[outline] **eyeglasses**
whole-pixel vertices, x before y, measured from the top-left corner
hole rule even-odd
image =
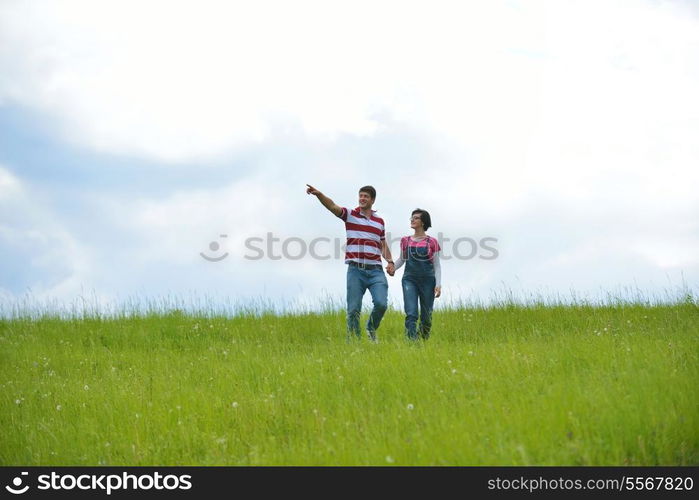
[[[421,220],[421,216],[417,215],[419,216],[412,216],[410,219],[411,221],[416,220]]]

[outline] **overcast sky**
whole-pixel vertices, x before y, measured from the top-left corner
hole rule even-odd
[[[620,293],[656,296],[699,283],[699,9],[695,1],[608,1],[336,2],[0,1],[0,10],[0,296],[6,306],[29,297],[45,303],[69,303],[86,294],[104,305],[166,297],[212,297],[217,304],[268,300],[276,305],[315,304],[324,297],[344,304],[345,264],[333,256],[333,242],[319,241],[315,252],[332,258],[269,259],[266,242],[251,244],[264,250],[264,259],[245,240],[274,234],[273,254],[280,254],[285,241],[292,258],[301,252],[299,237],[308,245],[315,237],[344,238],[343,224],[303,190],[309,182],[343,206],[355,207],[358,187],[370,183],[379,191],[375,206],[394,238],[409,233],[409,215],[416,206],[431,211],[433,235],[444,237],[443,302],[491,298],[508,289],[522,296]],[[401,306],[400,270],[390,281],[390,300]],[[470,259],[471,247],[467,239],[495,238]]]

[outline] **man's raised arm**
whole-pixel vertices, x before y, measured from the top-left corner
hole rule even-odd
[[[342,207],[339,206],[321,192],[312,186],[306,183],[307,187],[306,191],[308,195],[309,194],[315,195],[321,203],[324,206],[336,216],[340,217],[342,213]]]

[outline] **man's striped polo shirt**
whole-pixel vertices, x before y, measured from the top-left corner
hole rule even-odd
[[[352,261],[363,264],[381,264],[381,242],[385,240],[385,225],[383,219],[375,215],[376,211],[372,210],[371,218],[366,218],[361,212],[359,206],[350,212],[347,208],[343,207],[342,212],[339,216],[345,223],[347,237],[345,259],[345,264]]]

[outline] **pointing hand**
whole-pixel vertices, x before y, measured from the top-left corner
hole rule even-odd
[[[307,188],[306,190],[307,194],[317,195],[322,193],[321,192],[312,186],[308,184],[306,184]]]

